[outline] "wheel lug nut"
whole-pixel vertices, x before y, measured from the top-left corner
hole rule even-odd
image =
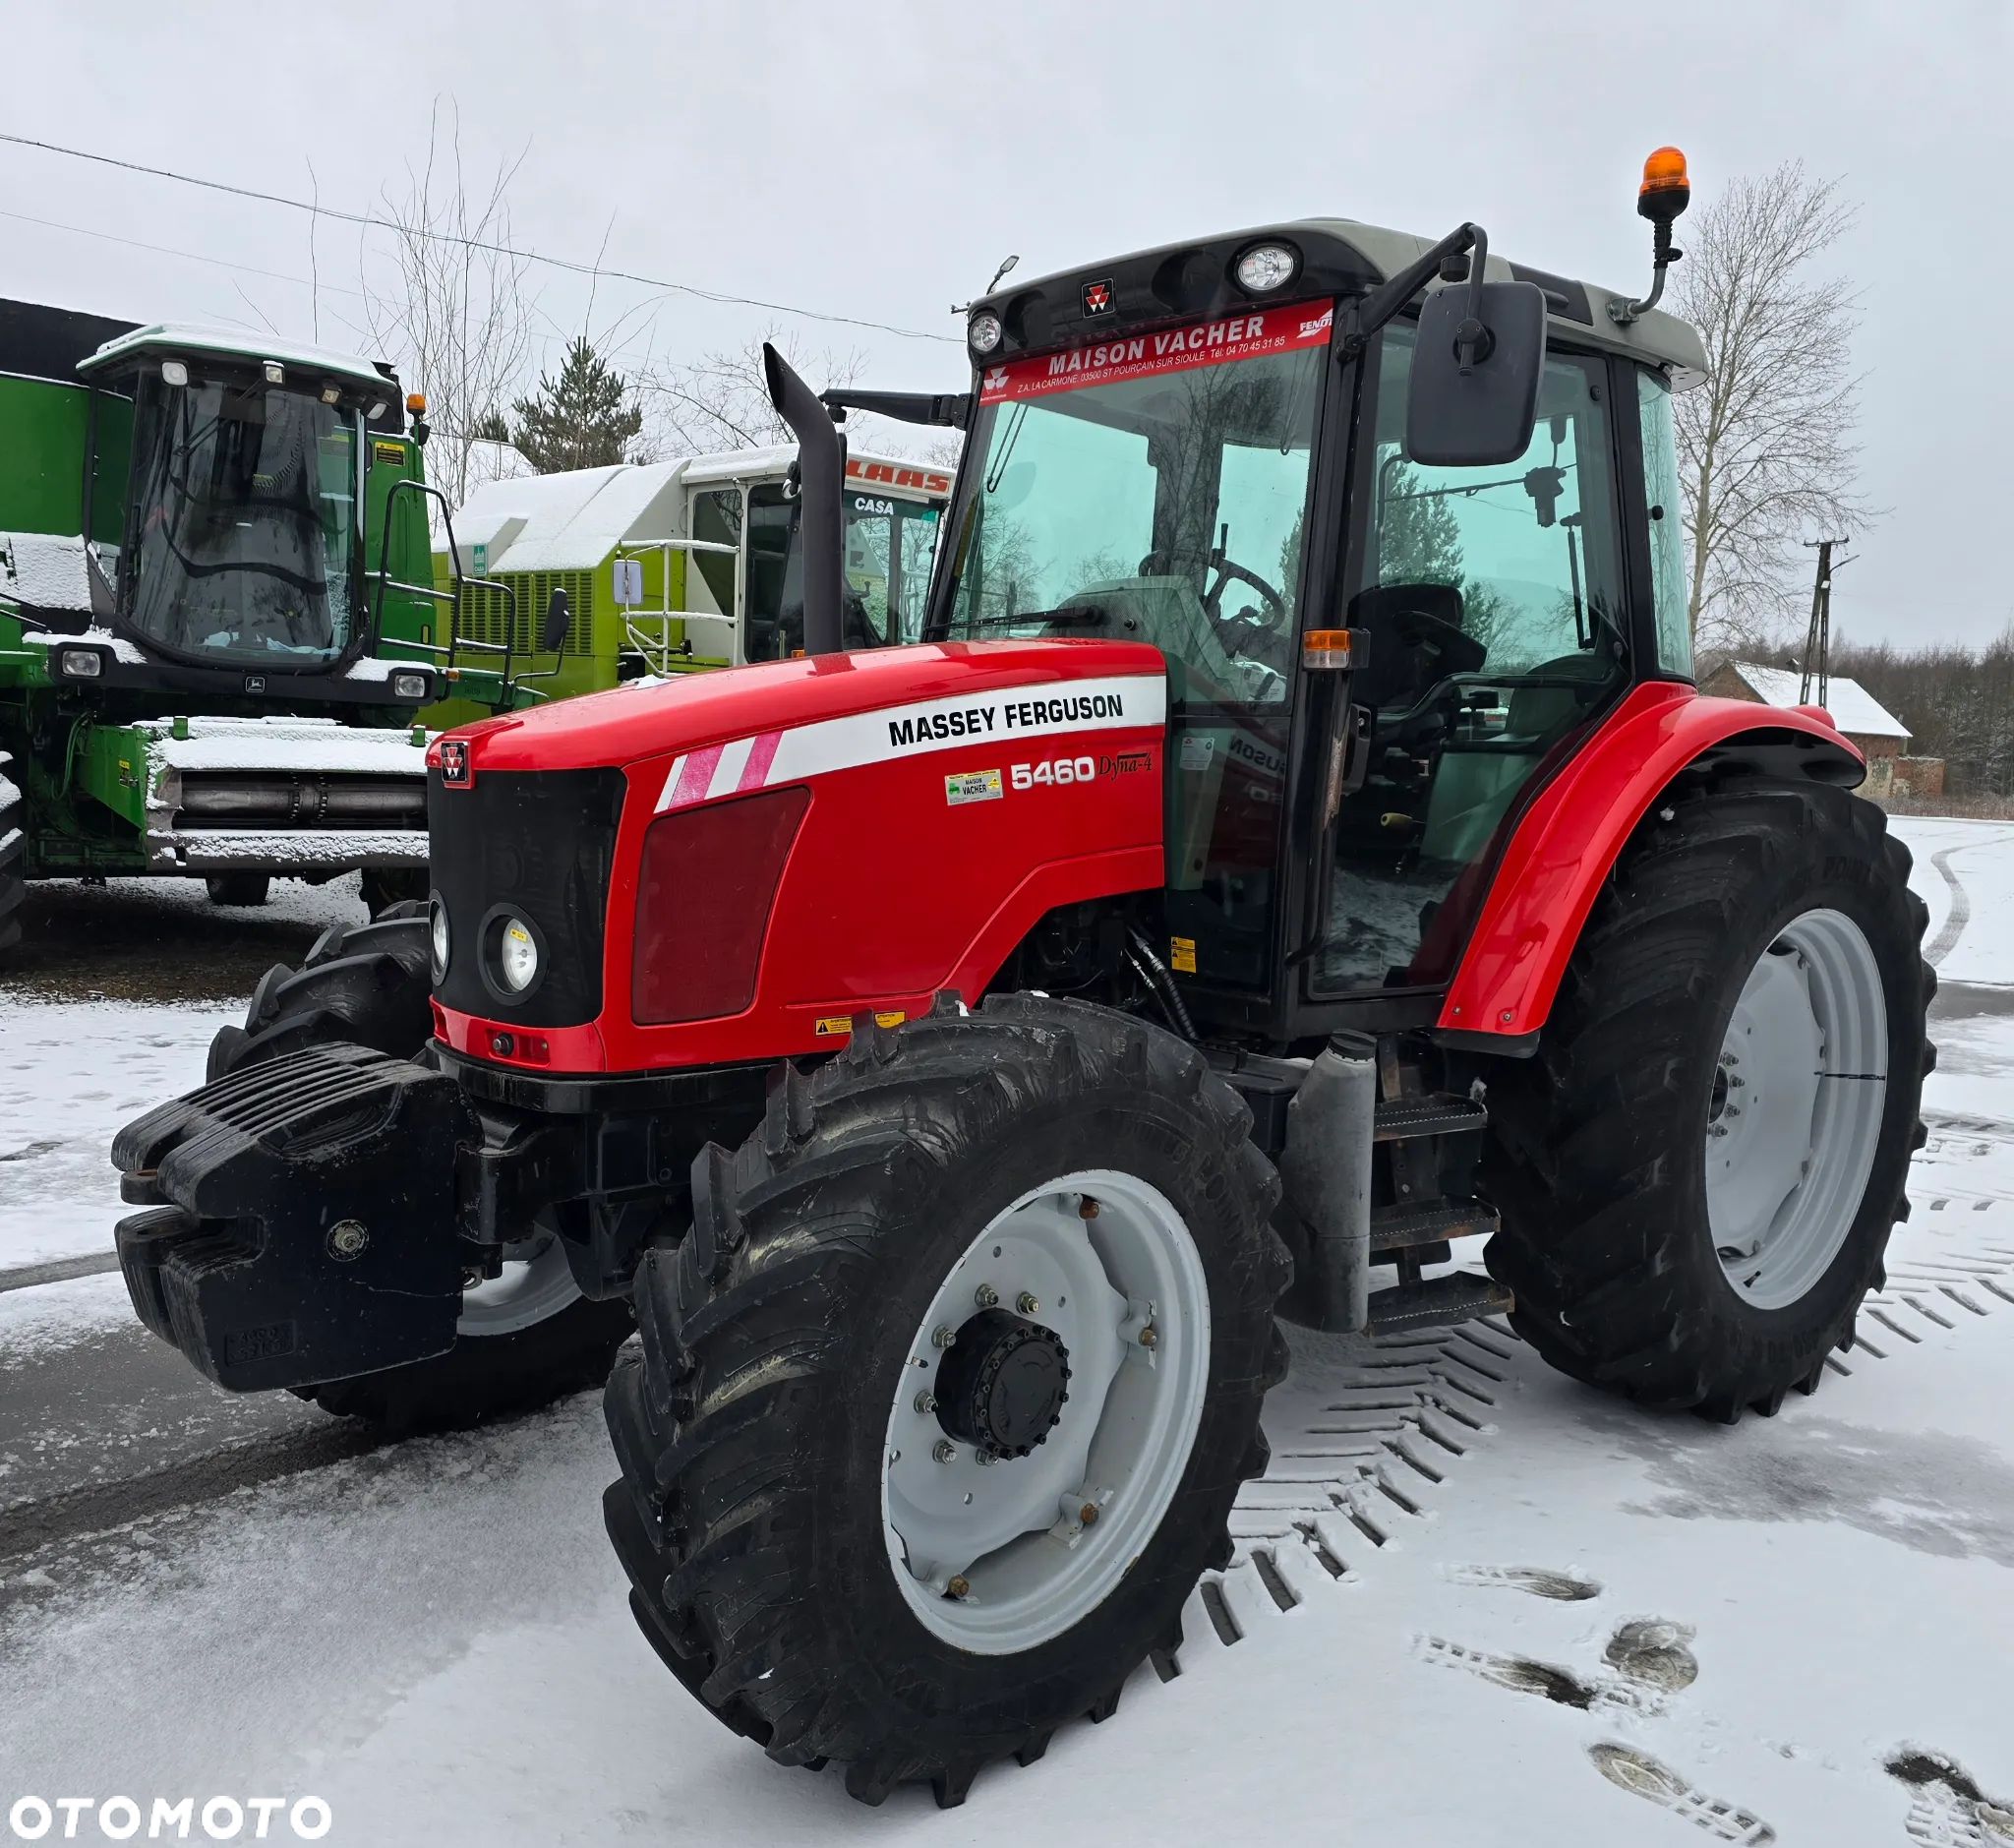
[[[938,1403],[934,1394],[926,1389],[917,1395],[914,1403],[917,1412],[926,1414],[934,1411]]]
[[[998,1304],[999,1298],[997,1291],[990,1283],[983,1283],[975,1291],[975,1298],[978,1307],[982,1309],[992,1308]]]
[[[963,1575],[955,1575],[947,1581],[946,1594],[952,1598],[963,1599],[969,1596],[972,1588],[969,1579]]]
[[[1032,1317],[1038,1314],[1041,1308],[1039,1300],[1031,1292],[1022,1291],[1017,1298],[1017,1308],[1023,1316]]]
[[[1099,1511],[1096,1505],[1086,1501],[1079,1509],[1079,1520],[1082,1524],[1088,1526],[1096,1523],[1099,1515]]]
[[[1099,1203],[1094,1198],[1088,1195],[1081,1198],[1078,1209],[1080,1218],[1086,1221],[1097,1219],[1099,1212]]]
[[[956,1446],[947,1439],[939,1439],[933,1449],[933,1457],[938,1463],[947,1465],[955,1461],[958,1454]]]
[[[939,1326],[932,1334],[932,1345],[939,1349],[949,1348],[956,1341],[956,1332],[947,1326]]]
[[[1138,1339],[1140,1346],[1150,1350],[1155,1348],[1158,1342],[1157,1331],[1151,1324],[1141,1329]]]
[[[988,1466],[994,1464],[998,1460],[997,1454],[989,1449],[979,1448],[975,1452],[975,1461],[981,1466]]]

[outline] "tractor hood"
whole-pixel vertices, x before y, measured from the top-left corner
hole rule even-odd
[[[1085,638],[928,644],[769,663],[657,684],[635,685],[464,727],[449,736],[466,745],[468,773],[622,768],[670,753],[695,755],[740,740],[773,738],[851,719],[885,717],[889,723],[860,729],[862,749],[882,738],[888,757],[941,749],[971,740],[1011,744],[1017,738],[1057,729],[1012,693],[1064,683],[1152,680],[1152,724],[1161,720],[1163,661],[1157,650],[1140,643]],[[1096,716],[1108,723],[1137,715],[1116,711]],[[440,765],[442,745],[436,741],[429,765]],[[1124,704],[1125,687],[1110,694]]]

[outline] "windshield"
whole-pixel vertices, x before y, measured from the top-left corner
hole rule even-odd
[[[185,654],[284,669],[319,667],[342,654],[351,638],[356,590],[358,433],[354,416],[280,387],[206,383],[172,387],[155,375],[143,375],[137,389],[122,589],[126,618],[139,633]]]
[[[1027,635],[1101,635],[1150,641],[1169,659],[1170,695],[1179,708],[1283,706],[1299,607],[1301,538],[1323,364],[1333,320],[1327,303],[1286,307],[996,366],[984,373],[972,452],[983,458],[959,518],[948,633],[966,639]]]

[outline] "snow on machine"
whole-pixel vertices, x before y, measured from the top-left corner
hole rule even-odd
[[[1066,1721],[1106,1716],[1143,1659],[1173,1648],[1198,1575],[1228,1563],[1233,1498],[1269,1462],[1261,1410],[1287,1362],[1279,1320],[1333,1332],[1404,1330],[1502,1312],[1550,1363],[1623,1398],[1732,1420],[1816,1387],[1881,1267],[1916,1141],[1929,992],[1906,854],[1854,790],[1865,765],[1823,714],[1701,697],[1691,683],[1670,396],[1702,368],[1697,335],[1652,304],[1501,261],[1473,223],[1436,241],[1318,219],[1146,250],[992,292],[971,309],[969,394],[814,394],[771,354],[771,391],[800,441],[806,654],[474,724],[430,749],[428,903],[325,939],[215,1042],[209,1083],[123,1130],[120,1254],[137,1313],[212,1380],[406,1425],[469,1422],[599,1376],[619,1468],[605,1511],[643,1633],[692,1698],[782,1764],[836,1764],[861,1800],[917,1779],[953,1804],[991,1759],[1034,1760]],[[919,645],[845,651],[839,401],[966,431]],[[1661,284],[1684,162],[1664,149],[1645,171]],[[1448,1267],[1455,1241],[1481,1236],[1484,1271]]]

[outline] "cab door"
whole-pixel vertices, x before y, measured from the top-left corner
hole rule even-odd
[[[1366,772],[1326,829],[1316,894],[1317,937],[1304,966],[1310,1000],[1439,984],[1449,978],[1482,898],[1498,848],[1525,789],[1560,760],[1618,698],[1631,679],[1621,486],[1607,363],[1556,350],[1547,359],[1533,440],[1524,455],[1504,467],[1440,468],[1414,462],[1402,442],[1414,331],[1408,323],[1386,329],[1366,378],[1351,490],[1360,510],[1344,571],[1346,624],[1369,633],[1368,665],[1354,673],[1349,697],[1369,722]]]

